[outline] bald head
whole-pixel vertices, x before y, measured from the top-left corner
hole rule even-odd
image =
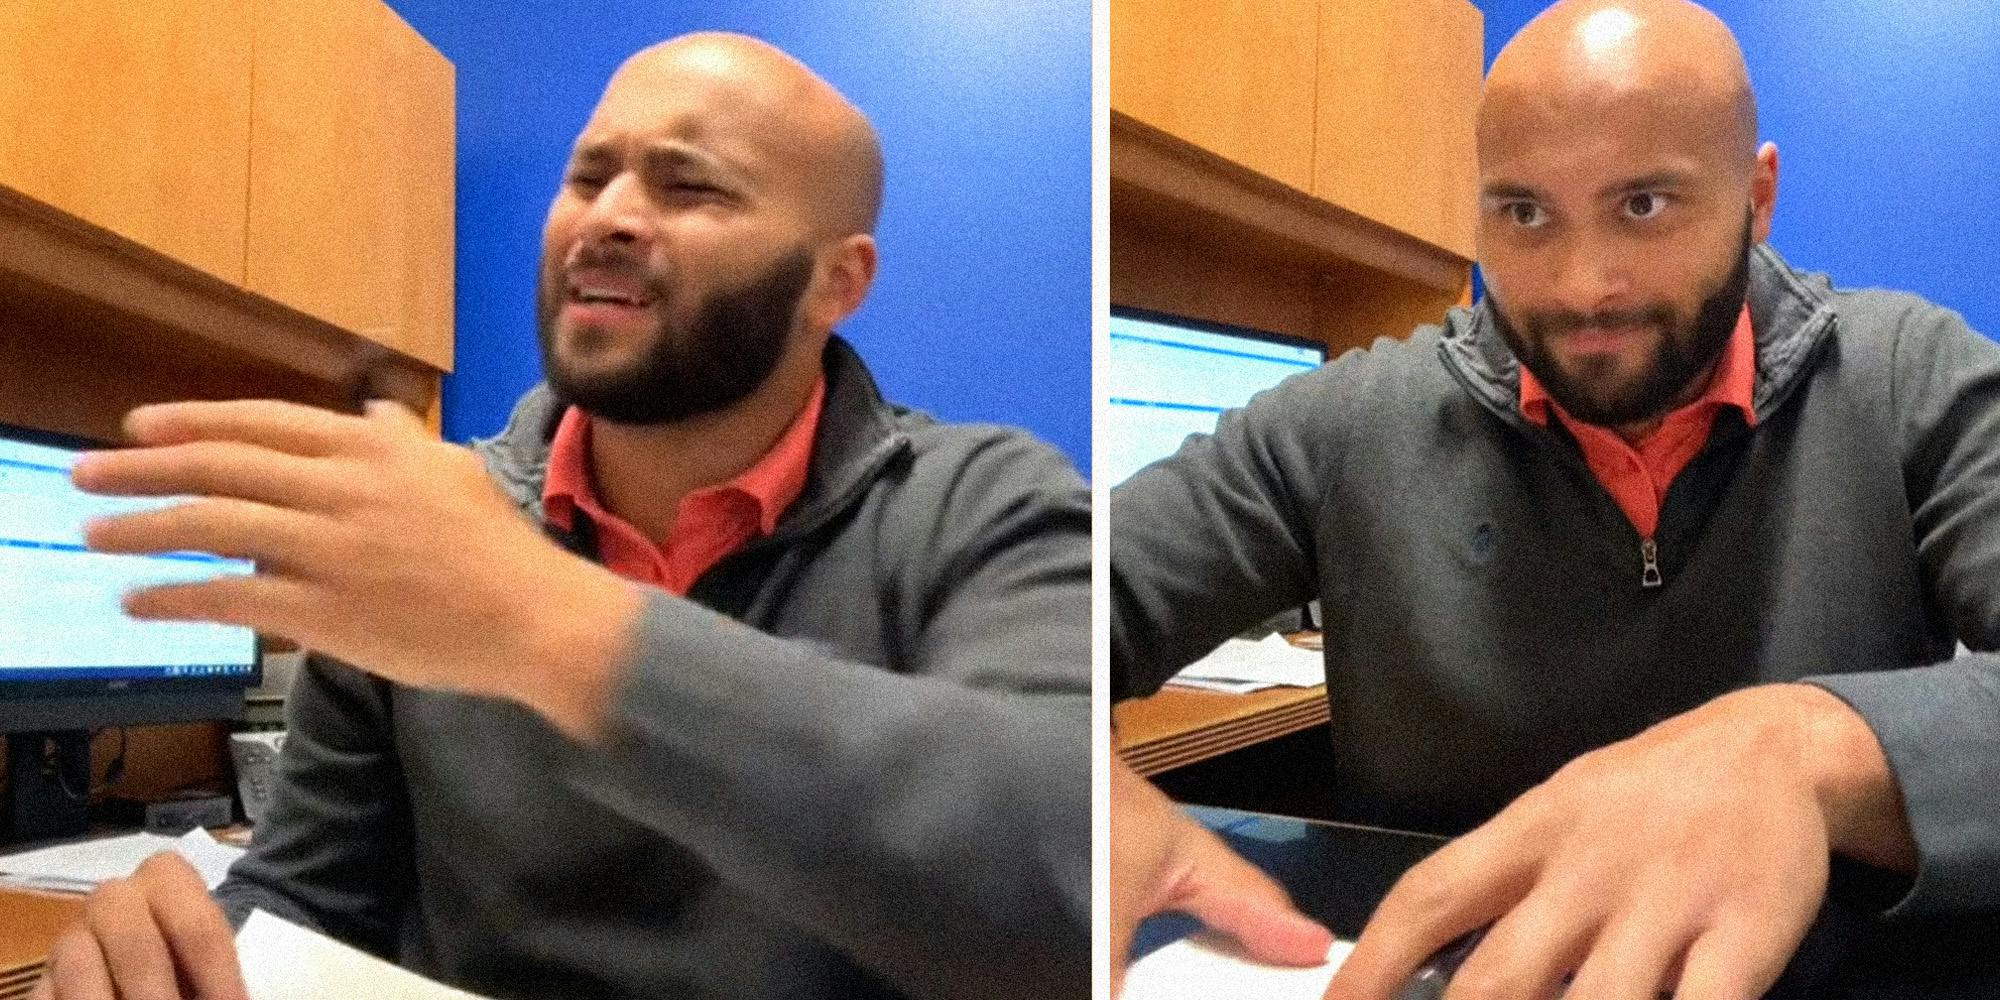
[[[1704,145],[1717,158],[1734,162],[1747,172],[1756,151],[1758,117],[1742,53],[1729,29],[1711,12],[1685,0],[1563,0],[1533,19],[1497,56],[1486,84],[1479,115],[1479,139],[1483,162],[1490,146],[1502,152],[1514,143],[1547,134],[1552,124],[1636,122],[1647,127],[1674,129]]]
[[[682,36],[645,49],[628,58],[609,82],[596,117],[625,108],[650,104],[669,94],[697,92],[714,111],[746,129],[746,139],[796,169],[805,186],[810,206],[829,237],[873,232],[882,200],[883,159],[877,134],[866,116],[835,88],[794,57],[761,40],[738,34],[706,32]]]

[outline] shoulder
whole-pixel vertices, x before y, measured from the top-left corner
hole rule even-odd
[[[943,422],[923,412],[892,405],[892,424],[908,443],[902,458],[885,474],[893,483],[899,505],[920,509],[950,510],[956,516],[977,516],[1027,504],[1089,515],[1089,491],[1082,476],[1063,453],[1022,429],[996,424]]]

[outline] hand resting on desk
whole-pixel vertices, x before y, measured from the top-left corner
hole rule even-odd
[[[1111,835],[1111,926],[1112,994],[1118,996],[1138,925],[1146,916],[1167,911],[1184,912],[1237,939],[1249,957],[1271,963],[1306,966],[1322,963],[1334,938],[1327,930],[1296,911],[1282,887],[1231,851],[1220,838],[1191,819],[1158,790],[1114,755],[1111,764],[1110,803]]]
[[[163,851],[144,862],[131,879],[107,882],[90,895],[82,918],[58,939],[31,1000],[173,1000],[186,996],[207,1000],[248,1000],[232,931],[221,908],[210,895],[198,872],[178,854]]]
[[[1326,995],[1335,1000],[1390,1000],[1424,959],[1466,932],[1492,925],[1452,979],[1448,1000],[1554,998],[1572,973],[1569,997],[1650,999],[1667,990],[1682,1000],[1753,1000],[1769,991],[1797,949],[1826,893],[1832,852],[1883,866],[1912,871],[1915,857],[1900,800],[1879,745],[1865,723],[1833,695],[1808,685],[1784,684],[1741,690],[1575,760],[1491,819],[1410,869],[1383,901]]]

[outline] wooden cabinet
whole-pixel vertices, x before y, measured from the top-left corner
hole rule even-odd
[[[363,391],[401,399],[438,422],[439,376],[453,365],[454,79],[453,67],[380,0],[76,0],[23,0],[0,4],[0,420],[101,437],[115,437],[119,415],[135,403],[161,399],[258,395],[346,407]]]
[[[1315,146],[1311,194],[1469,259],[1475,256],[1476,187],[1475,120],[1482,79],[1483,25],[1480,12],[1462,0],[1320,0]]]
[[[454,79],[452,66],[380,0],[258,0],[255,54],[256,92],[249,139],[248,288],[444,370],[452,368],[453,142]]]
[[[81,0],[74,2],[10,2],[0,5],[0,183],[217,277],[240,283],[244,268],[245,199],[251,108],[250,0]]]
[[[1335,351],[1435,321],[1468,294],[1476,217],[1474,126],[1483,58],[1482,17],[1467,0],[1113,0],[1111,32],[1111,301],[1321,340]]]
[[[1310,190],[1314,167],[1315,89],[1317,0],[1112,0],[1111,102],[1115,110],[1297,189]]]

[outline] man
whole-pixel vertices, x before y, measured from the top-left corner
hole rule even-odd
[[[212,550],[258,559],[257,577],[143,591],[127,599],[139,617],[228,621],[292,637],[320,654],[295,687],[278,794],[250,852],[210,902],[186,867],[164,857],[92,897],[86,921],[58,944],[42,996],[243,996],[228,926],[261,907],[468,990],[495,996],[976,997],[1079,993],[1088,966],[1087,498],[1080,481],[1053,450],[1003,429],[946,427],[882,402],[858,357],[829,331],[860,304],[874,276],[882,164],[871,125],[830,86],[780,51],[741,36],[701,34],[639,52],[616,73],[582,135],[548,218],[540,286],[540,339],[550,384],[524,398],[504,434],[469,451],[431,440],[405,410],[375,403],[362,418],[261,401],[141,408],[127,422],[140,448],[88,457],[74,475],[90,491],[204,496],[164,512],[93,524],[88,541],[103,551]]]
[[[1621,997],[1761,996],[1796,949],[1825,892],[1833,853],[1915,875],[1895,914],[1954,913],[2000,904],[2000,723],[2000,535],[2000,350],[1951,313],[1902,294],[1844,291],[1790,267],[1767,246],[1779,179],[1776,147],[1757,144],[1755,106],[1736,41],[1712,14],[1682,0],[1569,0],[1528,25],[1495,60],[1479,109],[1480,255],[1488,296],[1403,342],[1383,341],[1276,387],[1112,494],[1113,671],[1118,697],[1146,694],[1221,639],[1279,609],[1322,597],[1336,766],[1331,788],[1345,819],[1465,835],[1411,871],[1378,908],[1330,995],[1385,1000],[1428,954],[1470,930],[1492,927],[1455,980],[1453,998],[1554,996]],[[1253,880],[1144,795],[1130,795],[1113,883],[1129,882],[1120,929],[1177,892],[1211,900]],[[1289,926],[1283,897],[1252,887],[1237,927]],[[1264,933],[1245,943],[1273,960],[1314,959],[1311,948]],[[1954,637],[1980,652],[1953,658]]]

